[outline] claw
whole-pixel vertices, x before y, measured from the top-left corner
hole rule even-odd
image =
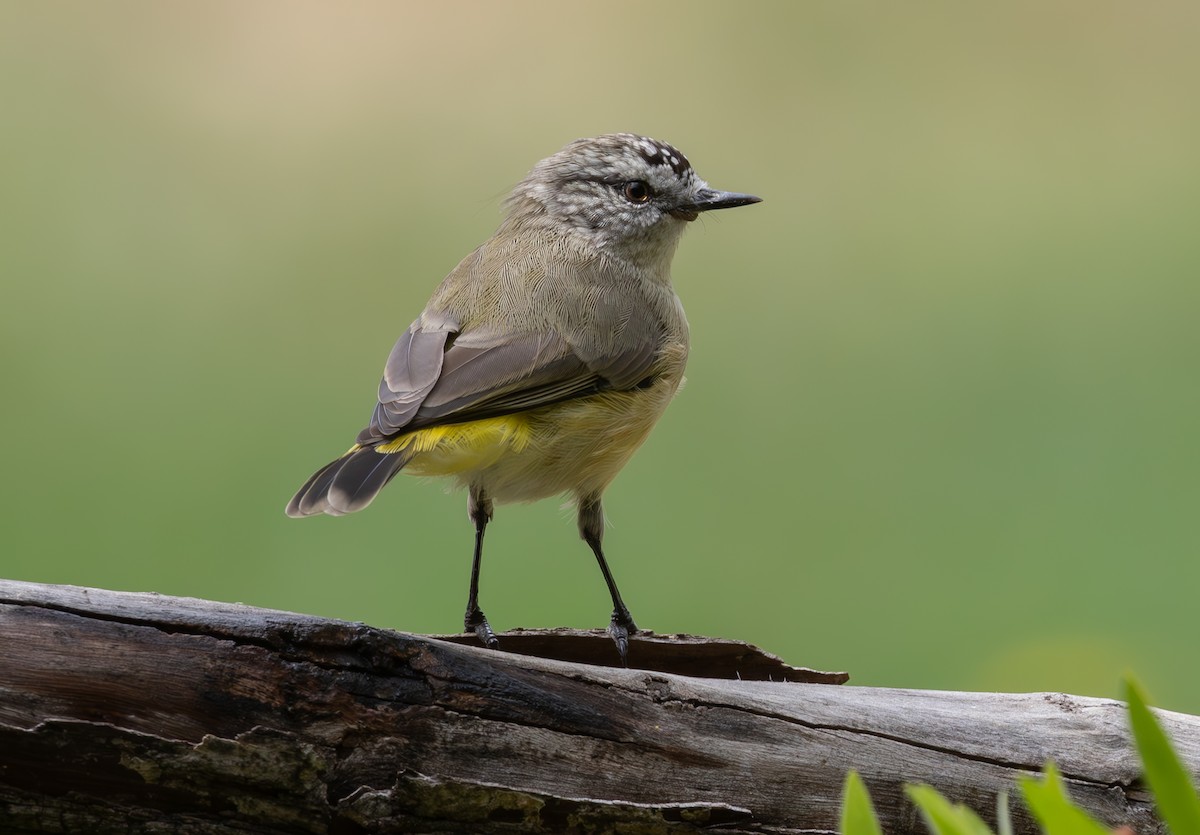
[[[465,631],[469,633],[473,632],[481,643],[490,649],[498,649],[499,642],[492,628],[481,610],[476,609],[468,614],[464,621]]]
[[[637,627],[627,609],[614,609],[608,631],[615,643],[622,667],[628,667],[627,657],[629,642],[629,636],[638,632]]]

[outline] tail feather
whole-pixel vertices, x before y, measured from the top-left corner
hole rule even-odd
[[[291,499],[285,511],[288,516],[296,518],[322,513],[327,509],[328,505],[324,498],[332,478],[343,459],[339,458],[321,468],[312,475]]]
[[[313,474],[291,499],[285,512],[290,517],[305,517],[323,513],[338,516],[358,511],[368,506],[378,493],[410,460],[411,456],[405,452],[393,453],[378,453],[373,446],[356,446],[344,455],[326,465]]]

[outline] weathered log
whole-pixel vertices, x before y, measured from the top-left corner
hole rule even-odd
[[[1109,824],[1129,824],[1140,833],[1161,832],[1139,778],[1121,703],[1057,694],[979,694],[830,686],[845,677],[793,668],[738,642],[637,636],[630,648],[631,670],[581,662],[616,659],[603,633],[525,632],[500,637],[505,647],[572,659],[543,658],[289,613],[190,599],[0,581],[0,832],[372,833],[379,832],[835,832],[842,784],[850,767],[863,774],[888,833],[924,832],[901,790],[905,782],[925,782],[989,815],[999,792],[1053,759],[1065,775],[1073,798]],[[1200,764],[1200,718],[1163,712],[1161,717],[1190,769]],[[1019,832],[1034,830],[1027,812],[1014,800],[1012,817]]]

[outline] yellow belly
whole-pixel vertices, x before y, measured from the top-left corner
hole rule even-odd
[[[648,435],[678,388],[680,377],[662,377],[648,388],[624,392],[608,392],[512,415],[416,430],[375,447],[379,453],[406,453],[412,456],[404,470],[416,475],[453,477],[462,486],[479,485],[494,501],[529,501],[563,493],[584,496],[601,493]]]
[[[406,469],[414,474],[432,476],[448,476],[487,468],[495,464],[502,456],[521,453],[528,445],[530,438],[530,422],[524,413],[457,424],[431,427],[404,434],[375,448],[378,453],[393,453],[408,452],[412,458]]]

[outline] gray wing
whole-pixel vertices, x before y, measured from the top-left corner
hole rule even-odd
[[[482,331],[459,333],[453,320],[416,321],[397,342],[388,359],[379,389],[379,400],[369,426],[359,434],[358,444],[371,444],[405,431],[432,425],[463,422],[522,411],[610,389],[620,390],[634,387],[650,375],[661,340],[661,332],[647,329],[640,338],[611,340],[621,345],[610,350],[589,350],[586,359],[553,328],[533,333],[510,334]]]

